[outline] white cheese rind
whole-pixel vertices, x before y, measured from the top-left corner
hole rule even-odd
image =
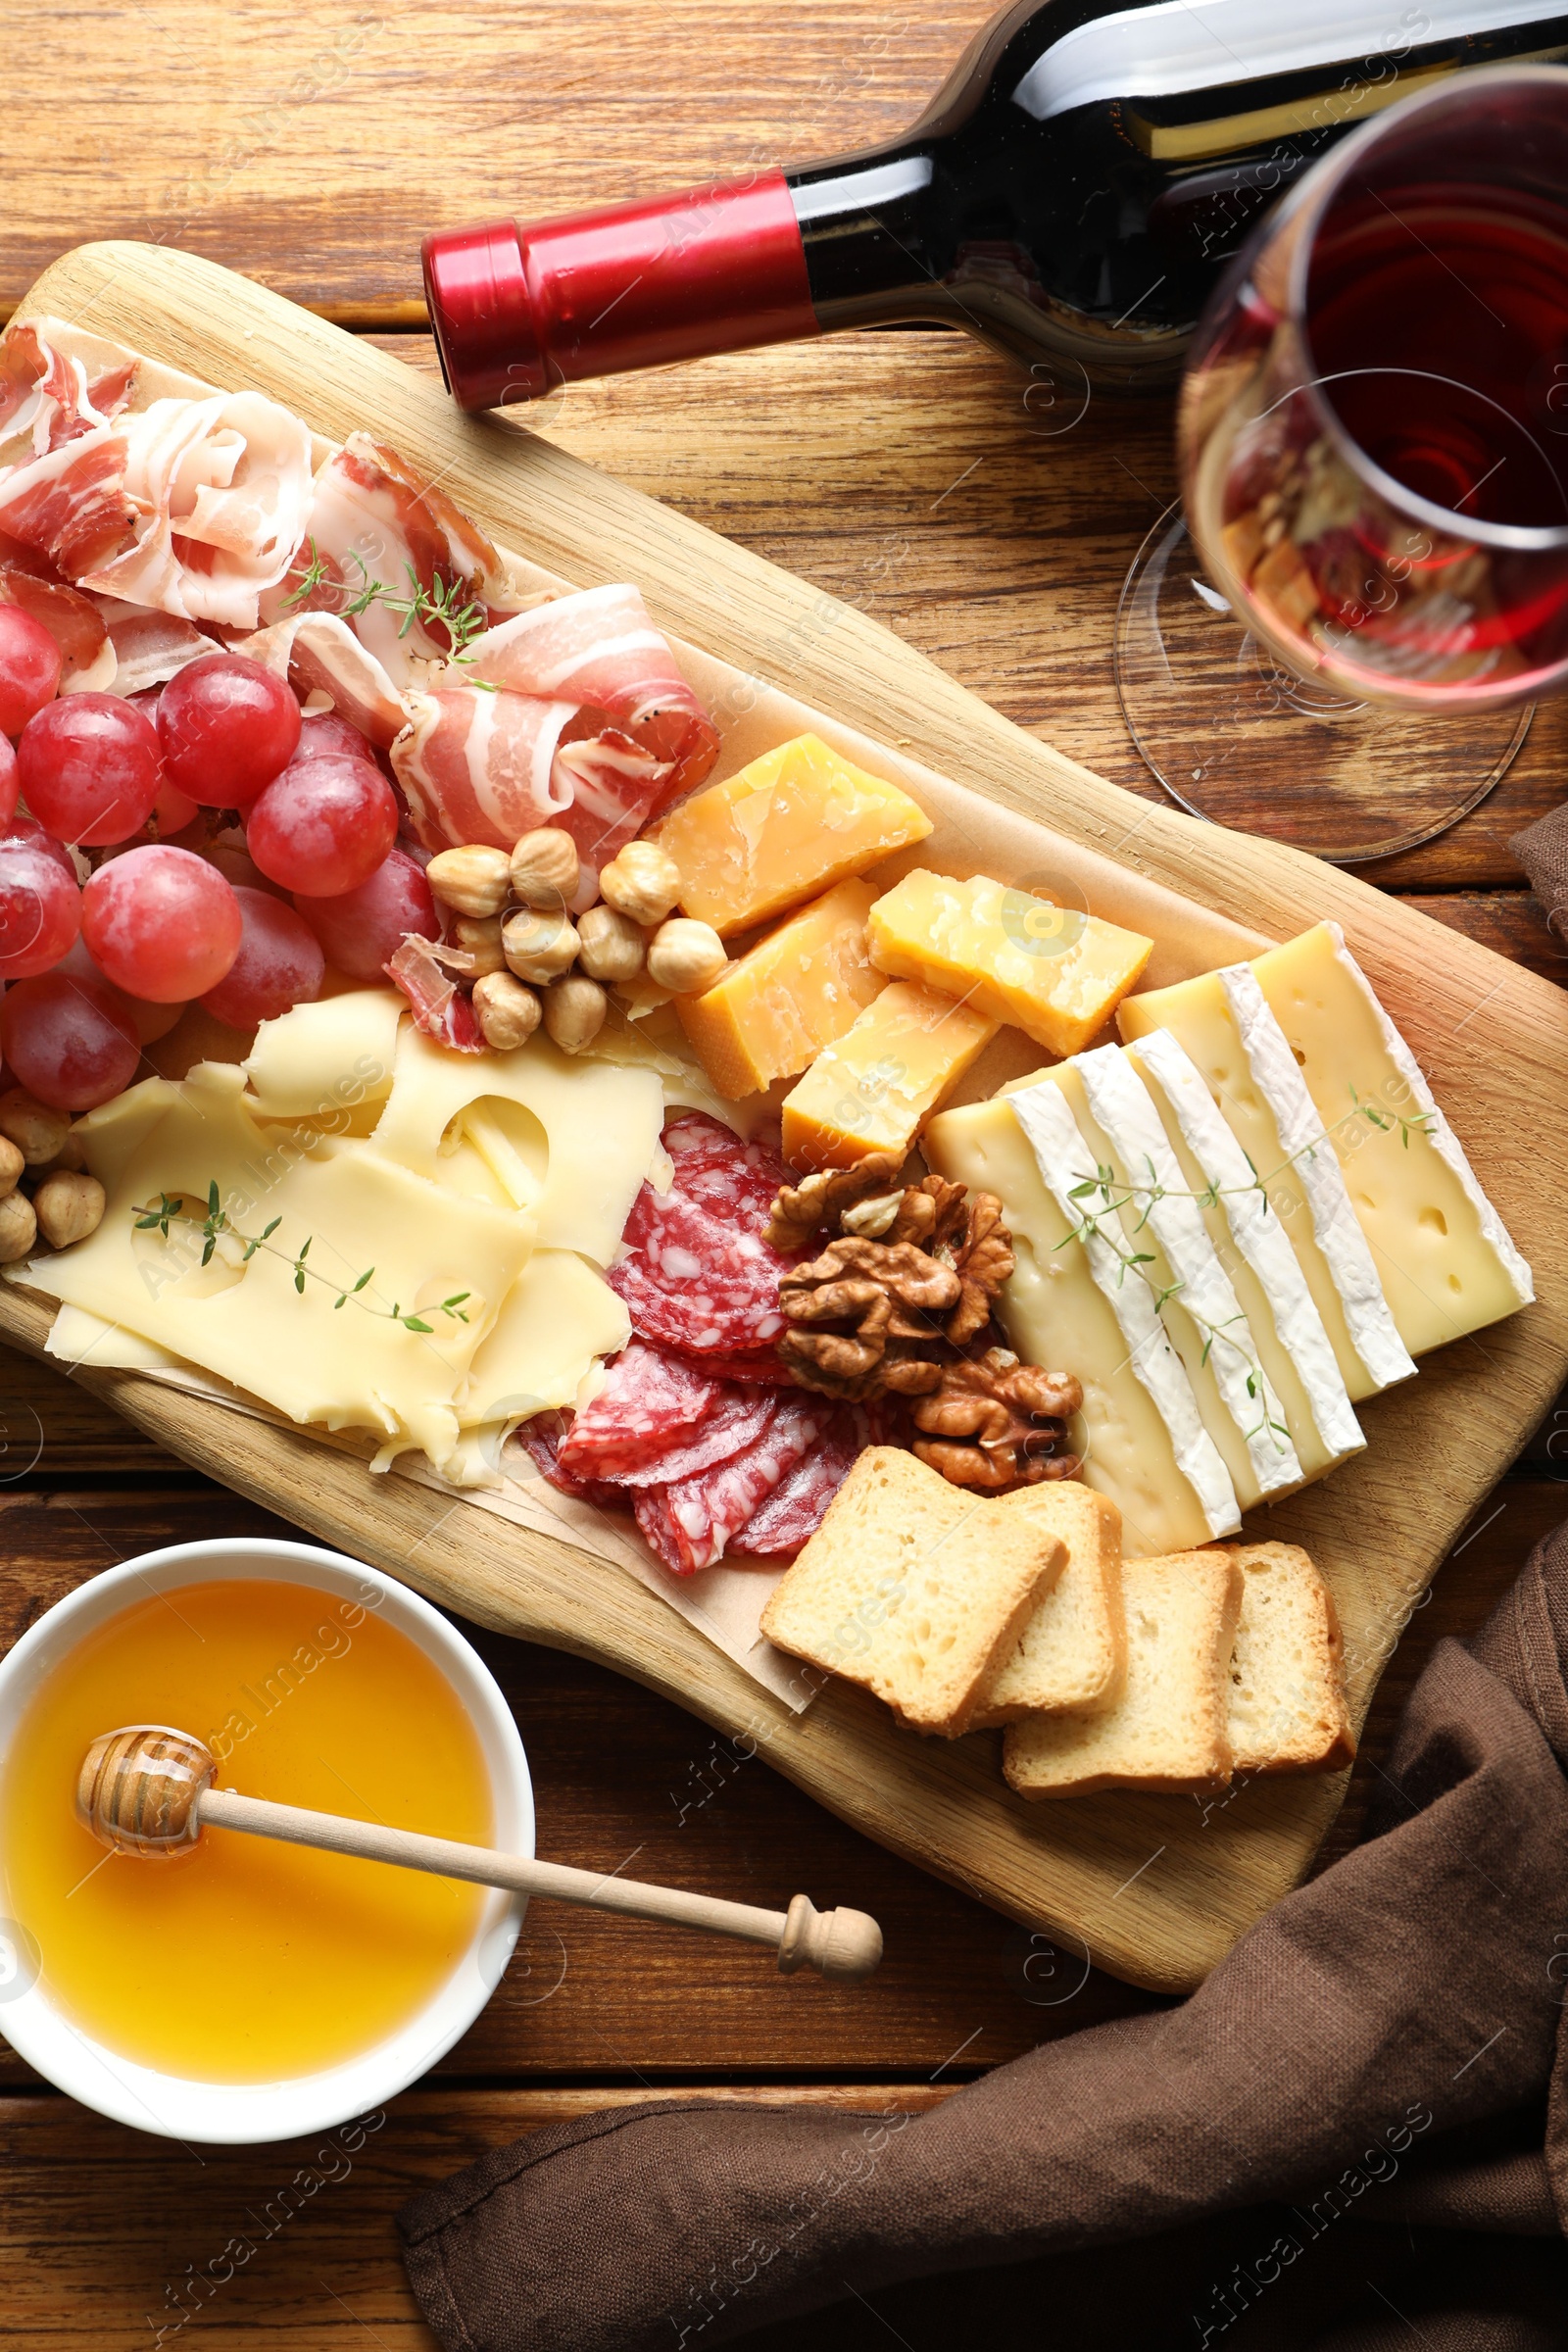
[[[1338,1159],[1288,1043],[1250,963],[1221,969],[1219,978],[1254,1081],[1270,1106],[1283,1146],[1307,1199],[1317,1245],[1331,1272],[1342,1302],[1350,1339],[1369,1376],[1381,1390],[1414,1375],[1415,1366],[1398,1334],[1383,1293],[1373,1256],[1354,1213]]]
[[[1303,1481],[1302,1467],[1285,1430],[1283,1408],[1268,1381],[1241,1304],[1213,1248],[1196,1202],[1187,1198],[1183,1176],[1149,1093],[1121,1048],[1110,1045],[1073,1057],[1092,1112],[1114,1148],[1136,1201],[1132,1223],[1147,1223],[1180,1288],[1174,1299],[1197,1327],[1220,1401],[1245,1446],[1247,1461],[1263,1497],[1296,1490]]]
[[[1169,1433],[1177,1465],[1196,1494],[1210,1536],[1216,1537],[1237,1530],[1241,1520],[1229,1473],[1203,1423],[1187,1374],[1158,1318],[1150,1290],[1136,1275],[1128,1280],[1121,1260],[1103,1238],[1090,1232],[1082,1243],[1097,1287],[1109,1304],[1128,1347],[1129,1359]],[[1080,1184],[1096,1182],[1098,1172],[1058,1087],[1049,1082],[1008,1097],[1008,1105],[1033,1150],[1043,1179],[1070,1229],[1082,1223],[1083,1207],[1070,1197]]]
[[[1456,1135],[1437,1102],[1410,1048],[1384,1008],[1345,942],[1343,929],[1335,922],[1324,925],[1333,938],[1336,957],[1363,996],[1377,1023],[1386,1050],[1426,1121],[1427,1140],[1452,1173],[1475,1211],[1483,1238],[1495,1253],[1513,1287],[1519,1305],[1531,1303],[1535,1298],[1532,1271],[1479,1182]]]
[[[1215,1190],[1233,1241],[1266,1294],[1280,1342],[1296,1367],[1320,1439],[1330,1451],[1341,1457],[1362,1448],[1365,1443],[1325,1329],[1292,1245],[1247,1158],[1190,1056],[1170,1032],[1158,1029],[1139,1039],[1134,1058],[1157,1084],[1205,1181]]]

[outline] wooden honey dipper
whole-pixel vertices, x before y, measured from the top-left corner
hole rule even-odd
[[[214,1786],[217,1764],[212,1752],[191,1735],[166,1727],[134,1724],[98,1737],[84,1755],[76,1789],[77,1815],[106,1847],[142,1858],[168,1859],[196,1845],[203,1829],[222,1828],[654,1921],[705,1929],[776,1948],[780,1973],[791,1974],[805,1965],[838,1982],[860,1980],[876,1970],[882,1955],[882,1935],[875,1920],[852,1908],[821,1913],[801,1893],[781,1912],[506,1854],[499,1851],[220,1790]]]

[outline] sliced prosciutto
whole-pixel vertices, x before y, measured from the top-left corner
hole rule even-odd
[[[812,1446],[836,1410],[828,1398],[798,1394],[778,1398],[765,1430],[751,1446],[715,1465],[669,1484],[639,1490],[633,1501],[637,1522],[647,1542],[672,1574],[691,1575],[721,1560],[730,1543]]]
[[[555,771],[562,731],[574,713],[570,703],[550,704],[511,693],[487,694],[471,687],[405,697],[409,725],[392,746],[392,764],[422,845],[433,852],[469,843],[511,849],[523,831],[558,822],[571,802],[572,780]]]
[[[186,619],[147,607],[101,595],[91,600],[110,642],[115,659],[112,674],[113,692],[128,697],[169,681],[193,661],[222,649],[221,641]]]
[[[0,567],[0,600],[17,606],[41,623],[55,640],[63,659],[59,691],[108,691],[117,684],[117,652],[96,602],[68,585],[41,578],[33,572]]]
[[[113,420],[129,399],[138,364],[132,357],[89,376],[85,363],[57,349],[34,323],[13,324],[0,339],[0,466],[25,463]]]
[[[0,530],[42,552],[76,586],[183,617],[244,630],[257,627],[260,595],[283,579],[302,537],[310,503],[312,463],[309,433],[298,417],[255,392],[166,399],[70,441],[0,477]]]
[[[263,613],[269,623],[285,616],[285,611],[312,610],[352,617],[357,635],[400,691],[424,683],[451,655],[453,642],[446,626],[407,608],[414,589],[456,610],[478,606],[484,618],[513,612],[518,602],[498,550],[447,496],[387,446],[356,431],[322,468],[316,481],[297,563]],[[388,593],[355,610],[375,583]]]
[[[389,748],[407,719],[402,702],[379,662],[358,639],[349,623],[333,613],[302,611],[235,643],[233,648],[290,682],[301,702],[317,711],[329,709],[382,750]]]
[[[407,998],[416,1027],[436,1042],[457,1052],[479,1054],[487,1050],[470,999],[463,993],[440,961],[440,944],[411,933],[384,967],[386,975]]]
[[[665,800],[690,791],[710,773],[719,746],[718,730],[680,672],[668,641],[656,625],[639,591],[632,585],[615,584],[568,594],[515,614],[471,643],[466,651],[474,674],[490,683],[549,700],[568,699],[597,718],[610,721],[666,769]]]

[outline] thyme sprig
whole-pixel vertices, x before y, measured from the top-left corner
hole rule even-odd
[[[1096,1175],[1070,1188],[1069,1201],[1086,1204],[1078,1221],[1056,1245],[1100,1239],[1117,1259],[1117,1289],[1123,1287],[1128,1272],[1137,1274],[1151,1290],[1156,1316],[1185,1286],[1179,1278],[1161,1284],[1146,1270],[1158,1262],[1155,1253],[1133,1248],[1158,1200],[1169,1198],[1192,1200],[1200,1209],[1217,1207],[1222,1199],[1256,1192],[1272,1214],[1268,1186],[1300,1159],[1308,1158],[1334,1135],[1363,1119],[1379,1132],[1399,1132],[1402,1149],[1408,1150],[1412,1133],[1428,1134],[1433,1112],[1407,1117],[1362,1098],[1351,1083],[1351,1110],[1265,1177],[1259,1174],[1250,1154],[1245,1154],[1252,1176],[1247,1185],[1223,1186],[1213,1183],[1197,1192],[1159,1183],[1152,1161],[1146,1155],[1149,1183],[1118,1179],[1110,1165],[1097,1162]],[[1246,1318],[1241,1314],[1213,1324],[1183,1298],[1182,1305],[1203,1339],[1200,1367],[1205,1367],[1216,1344],[1232,1347],[1248,1365],[1246,1388],[1254,1403],[1260,1393],[1252,1356],[1228,1326]],[[1244,1435],[1246,1443],[1267,1431],[1279,1446],[1289,1440],[1288,1429],[1268,1413],[1265,1402],[1259,1421]]]
[[[361,1297],[374,1276],[373,1265],[344,1287],[307,1262],[315,1236],[308,1236],[296,1252],[273,1245],[270,1239],[283,1220],[275,1216],[259,1235],[248,1235],[232,1222],[222,1207],[216,1179],[208,1187],[206,1217],[195,1216],[181,1205],[181,1199],[161,1191],[157,1205],[133,1207],[136,1232],[158,1231],[167,1242],[172,1224],[190,1225],[203,1235],[201,1267],[210,1265],[220,1236],[227,1235],[242,1245],[242,1265],[262,1250],[291,1265],[295,1292],[303,1296],[308,1278],[339,1291],[334,1302],[334,1312],[351,1301],[368,1313],[395,1321],[414,1334],[430,1335],[435,1327],[416,1312],[404,1312],[396,1301],[389,1309]],[[428,1311],[443,1314],[456,1321],[468,1323],[466,1303],[472,1295],[467,1291],[453,1295]]]
[[[449,661],[469,665],[474,658],[469,648],[490,626],[489,614],[480,599],[466,596],[463,584],[436,574],[432,587],[426,590],[411,564],[403,565],[410,586],[406,595],[373,575],[358,553],[350,550],[348,561],[358,568],[361,585],[354,590],[335,577],[331,559],[323,558],[314,538],[307,540],[310,556],[297,586],[284,601],[284,612],[301,605],[321,585],[338,590],[349,600],[336,606],[338,616],[350,622],[376,604],[402,616],[398,636],[407,637],[416,620],[428,630],[445,628],[449,641]],[[487,687],[489,682],[475,679],[473,683]]]

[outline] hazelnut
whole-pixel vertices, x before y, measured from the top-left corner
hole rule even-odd
[[[484,919],[459,918],[454,927],[451,944],[472,957],[471,976],[476,979],[503,972],[507,967],[502,942],[502,927],[498,915]]]
[[[25,1257],[32,1248],[36,1237],[36,1219],[32,1203],[20,1192],[14,1191],[0,1200],[0,1263],[8,1264]]]
[[[502,927],[501,939],[506,964],[519,980],[544,985],[567,972],[578,955],[579,935],[564,910],[525,907],[511,915]]]
[[[680,901],[681,878],[672,858],[655,842],[646,839],[629,842],[600,873],[600,893],[608,906],[640,925],[662,924]]]
[[[95,1232],[102,1220],[106,1203],[105,1189],[97,1179],[85,1173],[61,1171],[48,1176],[35,1190],[32,1203],[37,1227],[46,1242],[54,1249],[64,1249]]]
[[[729,962],[728,955],[716,932],[705,923],[681,916],[662,923],[647,951],[647,975],[659,985],[680,996],[705,990],[714,984]]]
[[[626,982],[642,972],[647,947],[642,931],[634,921],[605,904],[588,909],[576,919],[580,942],[579,958],[584,973],[601,982]]]
[[[543,994],[543,1018],[546,1031],[563,1053],[577,1054],[590,1045],[603,1026],[609,1004],[605,990],[596,980],[575,975],[555,981]]]
[[[19,1086],[0,1096],[0,1134],[20,1149],[27,1165],[41,1165],[56,1157],[73,1124],[70,1113],[43,1104]]]
[[[510,881],[513,894],[526,906],[539,908],[564,907],[576,892],[579,878],[578,849],[569,834],[559,828],[543,827],[524,833],[514,845],[510,861]]]
[[[426,879],[435,897],[461,914],[475,918],[498,916],[510,896],[511,879],[508,855],[498,848],[474,845],[444,851],[431,859],[426,869]]]
[[[15,1190],[25,1163],[23,1153],[19,1147],[7,1138],[0,1137],[0,1195],[8,1194]]]
[[[473,1008],[486,1044],[497,1052],[510,1052],[523,1045],[539,1026],[541,1015],[540,1000],[534,992],[505,970],[485,975],[476,981],[472,994]]]

